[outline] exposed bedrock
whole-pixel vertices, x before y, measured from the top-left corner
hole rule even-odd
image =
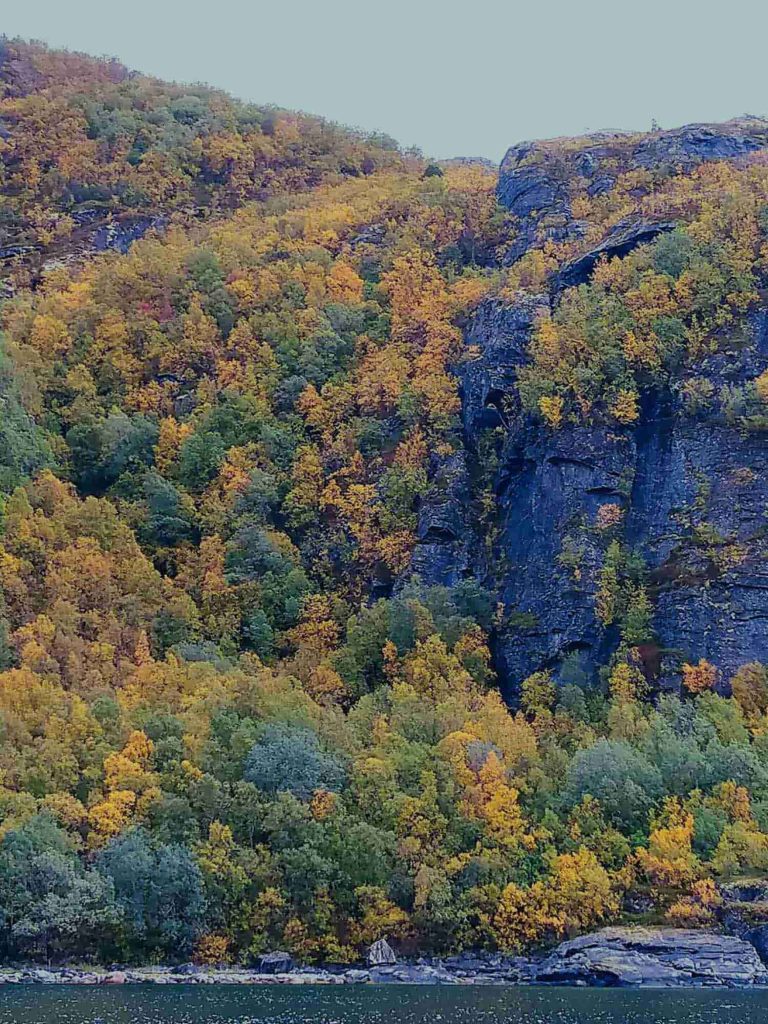
[[[491,302],[479,310],[466,335],[476,355],[460,369],[466,451],[436,462],[432,486],[423,503],[412,570],[427,584],[451,585],[472,575],[491,589],[507,609],[506,623],[494,639],[495,658],[506,695],[514,700],[518,684],[532,672],[547,667],[563,682],[592,680],[620,641],[616,624],[603,625],[595,603],[606,547],[595,525],[599,509],[607,503],[622,509],[621,543],[642,553],[647,569],[656,643],[647,647],[647,669],[659,686],[678,687],[680,663],[705,657],[721,670],[723,686],[736,668],[751,660],[768,660],[768,442],[763,432],[746,433],[716,417],[689,416],[673,392],[647,394],[639,423],[631,429],[612,426],[570,426],[553,432],[520,411],[514,386],[537,310],[548,300],[527,297],[513,307]],[[751,321],[752,342],[711,358],[696,369],[718,388],[752,379],[768,366],[768,316],[762,312]],[[483,436],[494,430],[503,437],[494,483],[496,516],[490,526],[478,519],[472,478]]]
[[[615,928],[601,930],[561,944],[536,970],[535,979],[540,982],[628,987],[735,986],[766,984],[768,974],[754,947],[737,937],[671,928]]]
[[[616,539],[644,559],[654,638],[642,651],[648,676],[657,687],[678,688],[681,664],[706,658],[720,669],[722,690],[737,667],[753,660],[768,661],[768,434],[727,421],[715,406],[693,415],[679,395],[687,375],[708,380],[713,394],[751,381],[768,367],[768,312],[759,312],[716,353],[681,373],[674,385],[643,394],[640,419],[630,427],[573,424],[552,432],[521,409],[516,386],[537,318],[557,301],[561,288],[585,282],[601,256],[620,256],[675,226],[673,222],[633,219],[614,226],[601,241],[564,266],[546,294],[520,294],[512,303],[491,299],[479,306],[465,332],[465,357],[459,367],[465,452],[434,460],[431,491],[424,498],[412,571],[428,584],[452,585],[465,577],[477,577],[506,608],[505,621],[492,641],[504,694],[514,701],[520,682],[532,672],[548,668],[561,683],[591,681],[620,643],[618,622],[604,623],[595,606],[606,555],[606,537],[596,526],[600,508],[608,504],[619,519]],[[768,123],[749,119],[717,126],[697,125],[647,136],[598,135],[570,145],[524,143],[509,150],[500,170],[499,196],[518,219],[517,256],[544,238],[579,238],[582,226],[571,216],[570,199],[579,188],[593,194],[612,187],[621,171],[647,167],[686,168],[705,160],[738,159],[768,144]],[[495,446],[492,516],[480,514],[479,493],[491,437]]]

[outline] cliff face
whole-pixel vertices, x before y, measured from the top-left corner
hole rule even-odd
[[[553,432],[521,410],[516,391],[517,372],[526,361],[535,316],[558,305],[563,287],[586,282],[601,255],[621,255],[676,225],[668,219],[624,223],[595,245],[585,247],[551,279],[548,293],[481,305],[465,335],[476,356],[459,368],[467,458],[445,468],[452,483],[428,495],[421,513],[422,530],[413,568],[429,583],[450,583],[471,573],[490,588],[508,612],[495,637],[495,658],[506,695],[514,701],[519,683],[534,670],[549,669],[560,682],[594,680],[620,643],[619,626],[598,613],[598,596],[605,564],[605,538],[594,528],[601,506],[618,508],[618,542],[641,557],[652,608],[653,641],[639,646],[645,673],[655,687],[678,688],[682,663],[705,658],[719,668],[721,690],[737,667],[754,660],[768,661],[768,548],[766,537],[768,446],[765,433],[686,406],[681,397],[685,380],[695,376],[717,392],[752,381],[768,366],[768,312],[750,313],[743,328],[721,342],[717,352],[682,370],[675,384],[643,392],[640,417],[631,425],[567,425]],[[546,239],[578,241],[587,228],[570,214],[573,192],[610,189],[620,169],[657,167],[670,161],[682,170],[704,160],[736,159],[767,144],[766,126],[737,122],[719,127],[694,127],[635,140],[600,136],[567,153],[529,145],[512,147],[502,164],[498,195],[519,221],[511,260]],[[497,450],[491,515],[480,525],[469,481],[493,432]]]
[[[509,148],[501,164],[498,191],[499,199],[519,220],[519,231],[506,256],[507,262],[514,262],[537,242],[581,237],[586,226],[573,215],[573,197],[581,193],[594,197],[608,193],[614,188],[621,173],[627,170],[665,171],[671,168],[684,171],[704,161],[737,159],[762,148],[768,143],[768,125],[762,121],[746,119],[719,125],[690,125],[677,130],[634,136],[623,133],[602,133],[573,140],[553,140],[542,143],[524,142]],[[606,252],[614,251],[609,241]]]

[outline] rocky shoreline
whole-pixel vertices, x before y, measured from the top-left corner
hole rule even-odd
[[[423,985],[551,985],[617,987],[739,987],[768,986],[768,970],[752,944],[738,937],[707,932],[665,928],[614,927],[566,941],[544,957],[508,957],[500,954],[470,953],[441,958],[423,958],[413,961],[374,963],[358,967],[293,967],[287,954],[269,954],[256,969],[199,967],[193,964],[116,969],[92,969],[21,967],[0,968],[0,984],[40,984],[107,985],[140,984],[175,985],[182,984],[289,985],[400,984]]]

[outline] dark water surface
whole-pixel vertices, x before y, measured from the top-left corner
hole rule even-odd
[[[181,986],[159,987],[4,986],[0,991],[0,1024],[251,1024],[423,1024],[605,1024],[766,1024],[768,1020],[768,991],[652,991],[556,988],[430,987],[406,986],[327,987],[243,986]]]

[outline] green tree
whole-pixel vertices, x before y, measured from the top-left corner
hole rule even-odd
[[[303,800],[308,800],[317,789],[324,789],[335,792],[344,786],[346,774],[342,760],[323,749],[316,734],[308,729],[276,724],[270,724],[265,727],[260,738],[247,757],[244,778],[266,793],[289,792]]]

